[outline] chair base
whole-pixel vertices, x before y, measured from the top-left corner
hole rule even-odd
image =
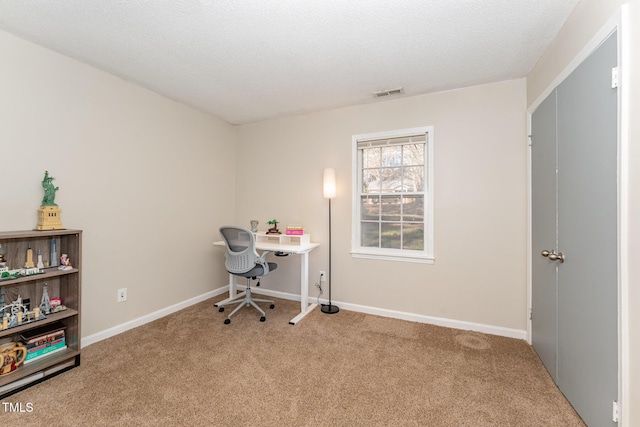
[[[257,303],[270,303],[270,309],[273,309],[275,306],[273,300],[260,299],[252,297],[251,289],[248,282],[248,285],[244,293],[232,300],[219,304],[215,304],[215,306],[219,307],[219,311],[223,312],[225,306],[233,304],[239,304],[227,317],[223,323],[228,324],[231,322],[231,317],[242,308],[245,306],[252,306],[262,314],[260,321],[263,322],[266,320],[266,314],[264,310],[257,305]]]

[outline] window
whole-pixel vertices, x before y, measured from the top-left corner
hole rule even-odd
[[[352,255],[356,257],[432,263],[433,257],[433,127],[425,127],[353,136],[353,214]]]

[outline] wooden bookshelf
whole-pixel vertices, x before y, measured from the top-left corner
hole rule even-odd
[[[29,299],[32,308],[40,305],[45,284],[50,298],[59,297],[66,310],[46,315],[45,319],[20,324],[3,330],[0,322],[0,342],[7,339],[18,341],[20,334],[26,331],[59,321],[65,325],[65,339],[67,348],[28,364],[22,364],[13,372],[0,376],[0,399],[24,388],[79,365],[80,361],[80,318],[81,308],[82,230],[62,229],[64,230],[0,232],[0,243],[5,251],[5,259],[9,268],[13,269],[22,268],[26,260],[27,248],[33,249],[35,263],[39,250],[44,260],[50,261],[51,240],[56,239],[57,259],[62,254],[67,254],[73,266],[71,270],[60,270],[56,267],[44,268],[42,273],[12,279],[0,280],[0,290],[4,291],[5,304],[9,304],[20,296],[24,300]]]

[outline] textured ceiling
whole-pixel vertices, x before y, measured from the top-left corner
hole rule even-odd
[[[373,92],[404,87],[403,97],[526,76],[553,39],[579,0],[208,0],[0,0],[0,29],[72,57],[171,98],[208,112],[233,123],[246,123],[298,113],[391,99],[373,97]]]

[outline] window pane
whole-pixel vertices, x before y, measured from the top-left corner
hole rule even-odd
[[[403,163],[405,166],[410,165],[424,165],[424,144],[408,144],[403,146]]]
[[[380,206],[381,215],[380,219],[383,221],[401,221],[401,196],[382,196]]]
[[[358,188],[353,196],[356,208],[353,212],[353,227],[358,229],[359,235],[355,237],[353,245],[354,254],[379,258],[388,257],[392,259],[406,257],[419,262],[419,258],[427,258],[430,254],[425,253],[426,248],[431,248],[432,237],[425,234],[431,227],[427,194],[432,183],[428,182],[431,164],[431,159],[426,158],[430,149],[428,135],[429,127],[400,130],[376,134],[354,135],[353,145],[357,168],[355,172]]]
[[[382,166],[388,167],[395,166],[402,166],[402,146],[392,146],[390,147],[381,147]]]
[[[403,186],[405,191],[412,192],[419,192],[424,191],[424,166],[410,166],[404,168],[404,177]]]
[[[378,196],[361,196],[361,220],[379,220],[379,216],[380,204]]]
[[[362,172],[362,187],[363,185],[362,193],[380,193],[380,169],[364,169]]]
[[[424,250],[424,223],[415,223],[409,224],[405,223],[403,226],[403,245],[402,249],[415,250]]]
[[[363,168],[379,168],[381,165],[381,149],[377,147],[375,148],[367,148],[362,150],[363,162]]]
[[[380,247],[382,248],[401,249],[401,227],[400,223],[381,223],[381,243]]]
[[[403,213],[402,220],[406,222],[424,222],[424,197],[421,195],[414,196],[403,196]]]
[[[382,192],[398,192],[402,191],[402,181],[401,168],[381,168],[381,183],[380,187]]]
[[[366,247],[379,247],[379,223],[375,222],[361,222],[361,246]]]

